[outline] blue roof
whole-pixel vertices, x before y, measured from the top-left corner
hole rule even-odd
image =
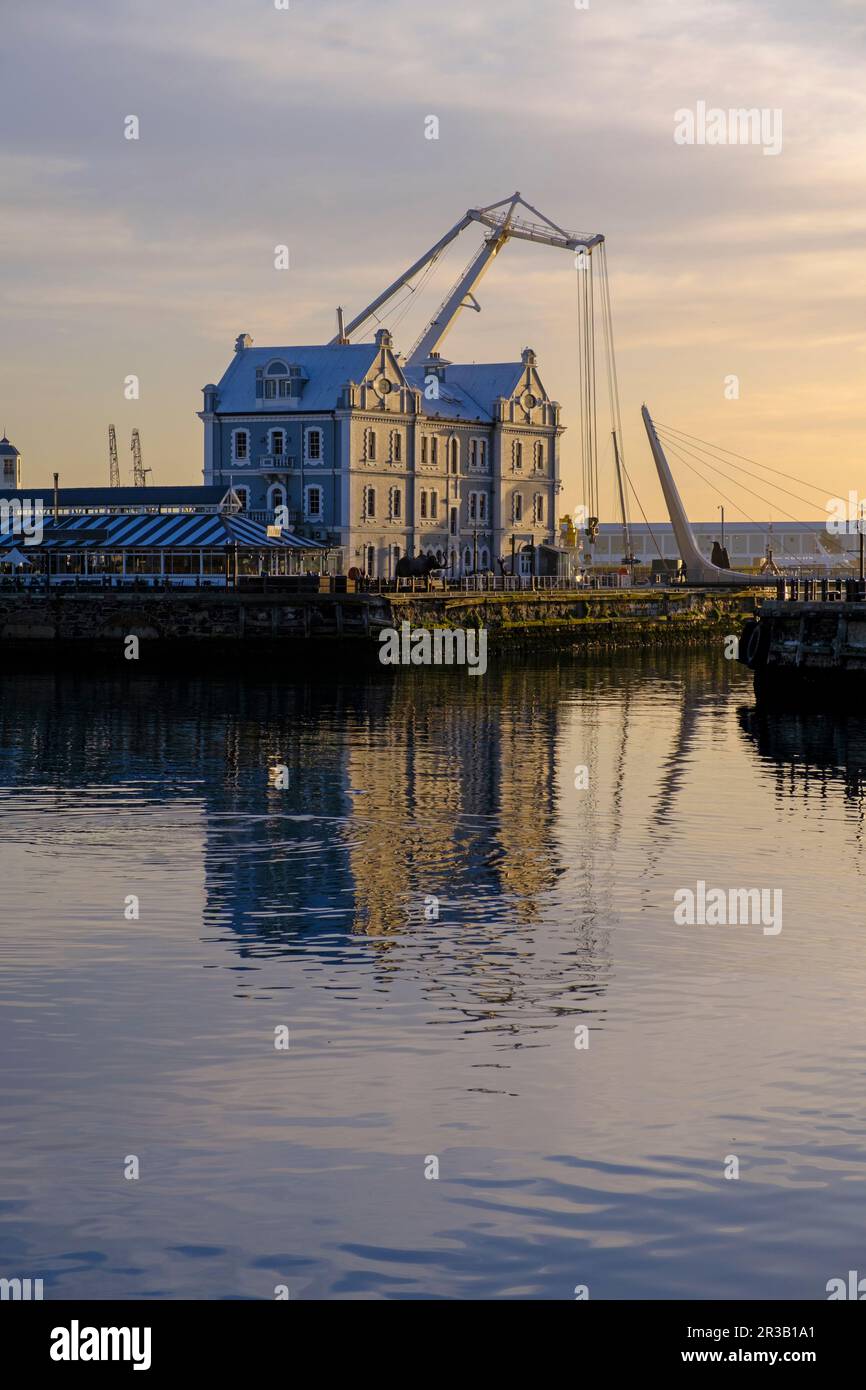
[[[217,409],[221,412],[248,412],[253,408],[265,410],[271,407],[284,413],[296,404],[304,411],[334,410],[341,387],[350,381],[361,383],[368,374],[380,350],[376,343],[249,348],[237,352],[218,385]],[[256,368],[265,369],[269,363],[278,359],[290,366],[299,366],[308,380],[300,399],[294,404],[282,398],[257,403],[255,394]]]
[[[446,381],[456,385],[471,398],[490,410],[494,402],[501,397],[508,399],[512,396],[526,369],[525,364],[520,362],[484,364],[452,364],[446,368]]]
[[[421,399],[422,413],[432,418],[461,419],[491,423],[493,414],[477,400],[473,398],[452,379],[453,367],[447,367],[445,380],[440,381],[437,399],[428,399],[425,393],[426,371],[423,367],[404,368],[404,374],[410,386],[421,391],[422,395]]]
[[[323,550],[320,544],[284,531],[278,536],[269,536],[265,526],[241,514],[208,513],[147,514],[97,514],[63,517],[55,524],[49,517],[44,520],[42,546],[48,549],[103,549],[154,548],[158,549],[225,548],[238,544],[239,548],[257,549]],[[21,538],[13,531],[0,536],[0,550],[18,544]],[[32,545],[27,548],[37,553],[41,545]]]

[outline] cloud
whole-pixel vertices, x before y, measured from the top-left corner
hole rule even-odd
[[[660,505],[636,414],[641,399],[664,402],[665,417],[723,444],[749,430],[768,448],[767,462],[799,456],[818,419],[835,430],[849,467],[859,452],[865,282],[861,263],[866,107],[862,78],[866,31],[863,10],[845,0],[736,0],[710,5],[687,0],[593,0],[584,12],[563,0],[438,0],[437,5],[395,5],[384,0],[294,0],[286,13],[261,0],[150,0],[80,0],[74,7],[50,0],[4,17],[6,54],[0,302],[18,348],[0,374],[5,412],[34,473],[43,478],[61,448],[78,482],[91,476],[89,431],[71,446],[63,415],[46,416],[36,361],[63,380],[64,399],[100,438],[111,405],[116,354],[152,362],[160,395],[143,400],[156,476],[192,479],[199,473],[198,387],[222,372],[237,331],[282,343],[328,336],[338,301],[353,313],[470,207],[520,189],[560,223],[607,234],[631,471]],[[529,341],[538,349],[548,386],[563,402],[566,424],[576,426],[574,314],[568,259],[539,248],[513,248],[482,284],[483,315],[463,314],[447,341],[449,355],[467,359],[512,356]],[[781,107],[785,148],[775,160],[750,147],[677,147],[673,140],[674,111],[702,99],[712,105]],[[412,305],[398,336],[408,344],[437,302],[432,292]],[[439,296],[471,253],[461,240],[434,286]],[[741,371],[745,390],[734,412],[718,385],[725,372]],[[272,269],[273,246],[287,240],[294,268],[281,278]],[[441,140],[425,141],[422,122],[429,112],[440,116]],[[123,118],[140,115],[141,141],[123,140]],[[574,470],[577,429],[566,434],[566,457]]]

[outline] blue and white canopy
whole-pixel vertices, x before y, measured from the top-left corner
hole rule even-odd
[[[208,550],[233,548],[236,544],[240,550],[322,551],[326,548],[320,544],[286,531],[267,527],[239,513],[115,514],[61,516],[56,523],[49,517],[44,518],[42,541],[38,544],[27,544],[31,556],[43,550],[77,551],[81,550],[120,551],[131,549],[186,550]],[[20,534],[14,530],[0,536],[0,551],[20,544]]]

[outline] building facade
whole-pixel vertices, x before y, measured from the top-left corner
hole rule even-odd
[[[400,556],[441,552],[453,576],[496,568],[499,560],[525,574],[550,572],[556,561],[561,422],[559,404],[550,399],[539,376],[534,352],[526,348],[518,363],[454,365],[434,353],[423,367],[407,368],[394,350],[390,333],[382,328],[373,343],[299,347],[255,348],[247,334],[238,337],[233,360],[218,384],[204,387],[204,484],[233,487],[252,516],[270,522],[279,508],[296,531],[331,548],[333,569],[358,569],[373,577],[390,577]]]

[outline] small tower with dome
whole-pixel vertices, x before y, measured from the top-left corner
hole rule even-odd
[[[7,490],[16,490],[21,487],[20,462],[20,455],[18,450],[8,439],[4,432],[0,445],[0,491]]]

